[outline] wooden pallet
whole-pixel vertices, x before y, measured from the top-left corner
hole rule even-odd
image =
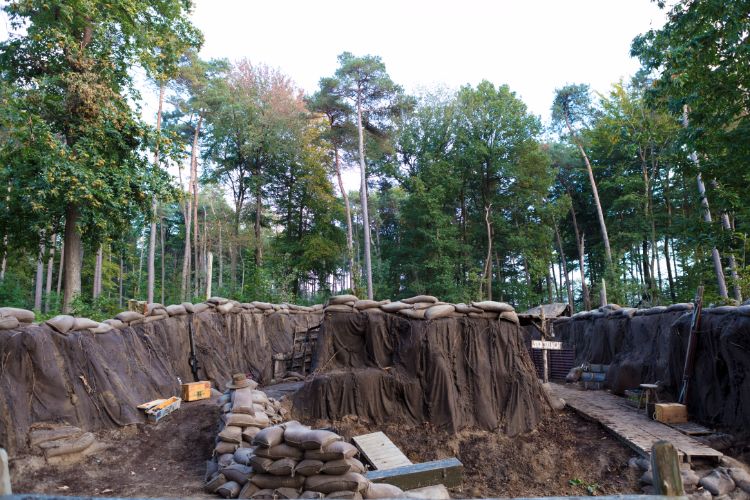
[[[563,398],[570,407],[579,413],[598,422],[642,456],[649,457],[653,444],[661,439],[673,443],[683,461],[690,462],[695,459],[708,459],[717,462],[724,454],[715,450],[669,426],[648,418],[645,413],[623,403],[623,399],[602,391],[581,391],[567,386],[552,383],[553,391],[558,397]]]
[[[390,439],[382,432],[376,432],[374,433],[357,436],[352,438],[353,443],[360,451],[363,458],[368,462],[377,470],[386,470],[413,464]]]

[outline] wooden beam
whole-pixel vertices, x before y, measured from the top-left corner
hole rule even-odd
[[[463,465],[456,457],[447,459],[398,467],[390,469],[371,471],[366,474],[366,478],[375,483],[385,483],[397,486],[404,490],[409,490],[433,485],[442,484],[449,488],[461,486],[463,481]]]

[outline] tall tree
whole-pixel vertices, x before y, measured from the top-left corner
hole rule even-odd
[[[358,134],[358,152],[361,178],[360,199],[363,223],[365,267],[367,286],[367,297],[373,299],[373,280],[371,250],[371,236],[369,212],[367,198],[367,172],[365,156],[365,141],[364,132],[365,126],[376,128],[379,120],[388,115],[395,108],[402,89],[392,81],[386,70],[385,65],[379,57],[369,55],[357,57],[347,51],[338,56],[339,67],[336,71],[336,76],[340,82],[342,94],[351,101],[356,112],[356,122]]]
[[[583,126],[589,118],[590,102],[588,85],[569,85],[556,90],[556,94],[552,109],[552,121],[560,130],[564,127],[567,131],[571,140],[578,148],[585,162],[593,195],[603,243],[608,263],[612,267],[613,260],[607,228],[596,182],[590,160],[585,149],[577,127]]]
[[[25,132],[13,126],[18,141],[3,150],[11,159],[20,148],[32,148],[48,157],[55,157],[53,162],[14,163],[13,173],[19,189],[12,193],[45,191],[39,201],[47,210],[38,210],[33,216],[51,217],[54,212],[65,217],[64,243],[66,248],[63,309],[70,312],[72,300],[81,292],[81,237],[89,233],[100,239],[102,233],[128,223],[133,209],[143,210],[145,164],[138,150],[143,141],[145,129],[127,100],[135,93],[128,71],[131,66],[142,64],[154,50],[152,34],[174,32],[198,45],[201,37],[186,19],[191,3],[186,0],[169,0],[149,5],[132,0],[116,9],[104,3],[92,0],[11,2],[4,7],[13,28],[20,31],[0,45],[0,69],[6,82],[16,85],[13,96],[31,119]]]

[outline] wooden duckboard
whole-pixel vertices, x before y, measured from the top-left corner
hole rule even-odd
[[[354,437],[351,439],[355,445],[360,451],[364,459],[370,463],[377,470],[386,470],[413,464],[390,439],[382,432],[371,433]]]
[[[672,443],[683,461],[690,462],[695,459],[706,459],[717,461],[724,455],[720,452],[709,447],[669,426],[648,418],[643,410],[638,410],[627,405],[624,399],[602,391],[581,391],[571,387],[552,383],[553,392],[565,400],[568,405],[577,412],[598,422],[622,441],[644,457],[649,457],[653,444],[660,440],[666,440]]]

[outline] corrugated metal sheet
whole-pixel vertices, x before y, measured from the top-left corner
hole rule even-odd
[[[575,348],[570,346],[563,345],[563,349],[559,350],[552,350],[548,351],[548,356],[549,378],[553,380],[563,380],[574,366],[575,360]],[[529,341],[526,346],[529,352],[538,374],[539,378],[543,378],[543,363],[542,350],[536,349],[531,349],[531,345]]]

